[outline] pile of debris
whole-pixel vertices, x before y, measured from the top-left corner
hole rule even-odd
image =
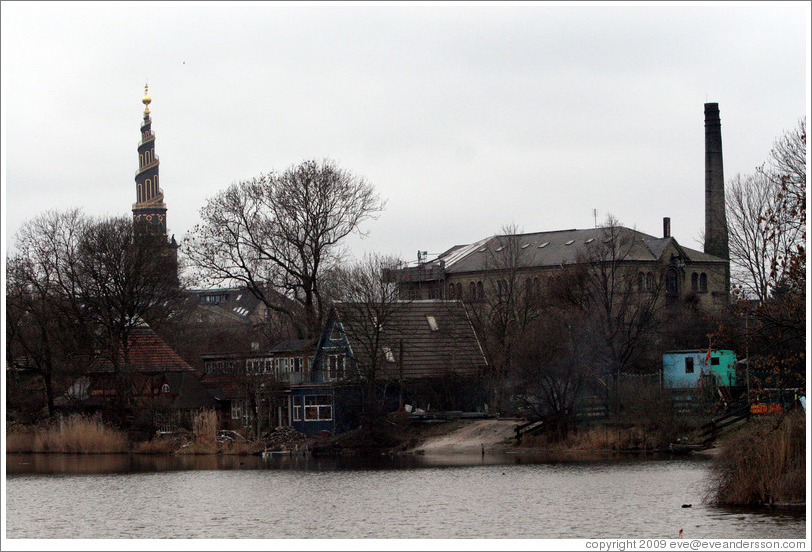
[[[263,439],[269,448],[282,447],[305,440],[307,436],[299,432],[292,427],[288,426],[279,426],[272,431],[264,435]]]

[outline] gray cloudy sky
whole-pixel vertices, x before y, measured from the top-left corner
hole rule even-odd
[[[419,249],[432,254],[491,235],[512,222],[525,232],[591,227],[611,212],[627,226],[659,236],[664,215],[672,218],[672,232],[683,245],[697,248],[704,223],[704,102],[720,103],[726,179],[765,162],[773,140],[796,124],[809,105],[810,3],[602,5],[367,4],[345,5],[173,3],[2,3],[3,211],[7,241],[22,222],[48,210],[79,206],[92,215],[131,215],[144,82],[149,80],[152,117],[170,231],[180,240],[192,228],[206,199],[235,181],[286,168],[305,159],[327,157],[373,183],[389,204],[379,218],[364,225],[369,237],[348,242],[355,255],[372,250],[414,260]]]

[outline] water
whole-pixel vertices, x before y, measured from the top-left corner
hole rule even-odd
[[[377,460],[297,458],[146,456],[113,455],[91,456],[8,454],[7,459],[6,502],[7,538],[332,538],[676,538],[683,528],[683,538],[805,538],[805,514],[723,509],[703,504],[708,474],[709,460],[690,457],[658,459],[623,458],[619,459],[470,456],[383,458]]]

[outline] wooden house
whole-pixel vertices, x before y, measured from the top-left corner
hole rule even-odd
[[[663,388],[668,389],[695,389],[704,385],[712,385],[716,387],[733,387],[737,385],[736,376],[736,354],[730,350],[679,350],[666,352],[663,356]]]
[[[437,410],[454,410],[473,409],[485,402],[479,378],[487,364],[473,327],[461,301],[425,300],[421,301],[399,301],[375,307],[358,303],[335,303],[328,312],[310,369],[300,384],[290,386],[290,417],[292,427],[304,433],[338,433],[354,427],[358,422],[361,411],[371,408],[369,401],[374,393],[377,408],[387,411],[397,410],[407,403]]]

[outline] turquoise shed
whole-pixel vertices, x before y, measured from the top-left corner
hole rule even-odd
[[[711,350],[709,359],[707,350],[682,350],[666,352],[663,356],[663,387],[669,389],[690,389],[699,387],[701,379],[711,377],[717,386],[727,387],[736,386],[736,374],[735,370],[736,356],[733,350]]]

